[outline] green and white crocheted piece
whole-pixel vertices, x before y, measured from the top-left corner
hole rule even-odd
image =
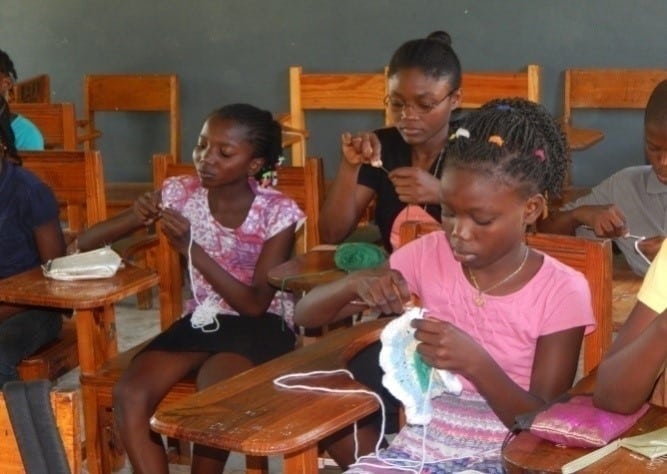
[[[425,425],[429,423],[432,417],[432,408],[430,399],[446,392],[458,395],[462,392],[462,385],[457,376],[448,371],[434,369],[423,361],[416,349],[418,342],[414,337],[415,330],[410,324],[413,319],[422,317],[424,312],[423,308],[413,307],[389,323],[382,332],[381,337],[382,346],[379,359],[380,365],[385,373],[382,380],[384,386],[404,405],[407,423],[415,425]]]

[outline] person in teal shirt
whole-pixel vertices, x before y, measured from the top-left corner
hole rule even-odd
[[[18,150],[44,150],[44,139],[38,127],[28,119],[18,114],[11,113],[11,126],[15,139],[15,145]],[[0,50],[0,94],[8,101],[10,92],[17,78],[16,70],[10,57],[4,51]]]

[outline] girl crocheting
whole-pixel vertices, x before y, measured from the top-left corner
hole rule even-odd
[[[567,160],[566,144],[556,122],[541,106],[518,98],[492,101],[466,119],[464,125],[451,138],[441,182],[442,231],[429,234],[393,252],[388,268],[357,272],[327,286],[316,288],[298,303],[294,320],[305,326],[318,326],[359,310],[357,299],[383,313],[402,313],[412,294],[419,297],[426,317],[412,321],[418,354],[427,365],[456,375],[463,387],[459,395],[447,392],[431,399],[432,417],[427,425],[406,425],[384,451],[359,459],[350,472],[418,471],[432,473],[447,473],[470,470],[501,474],[500,449],[516,415],[539,408],[569,388],[574,379],[582,336],[594,327],[589,288],[582,274],[525,244],[525,230],[542,215],[546,205],[545,193],[559,194]]]
[[[267,282],[267,271],[288,259],[292,250],[296,223],[304,217],[295,202],[275,190],[259,187],[255,178],[272,169],[281,152],[281,129],[270,113],[245,104],[233,104],[218,109],[206,119],[193,152],[197,176],[182,176],[166,179],[160,191],[141,197],[132,209],[90,230],[79,238],[78,245],[85,249],[109,242],[158,218],[170,244],[188,259],[196,304],[188,307],[195,313],[186,315],[150,342],[133,360],[113,391],[114,416],[124,445],[135,473],[168,473],[167,459],[159,436],[149,430],[149,420],[160,401],[173,385],[191,371],[197,370],[197,388],[203,388],[294,349],[295,337],[291,327],[291,304],[285,304],[285,296],[277,293]],[[192,472],[222,472],[228,453],[195,445]]]

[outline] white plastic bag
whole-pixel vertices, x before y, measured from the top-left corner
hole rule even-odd
[[[123,261],[120,256],[110,248],[106,247],[90,251],[78,253],[72,255],[61,257],[51,260],[42,266],[43,273],[46,277],[58,280],[62,280],[71,281],[75,280],[96,279],[106,278],[114,276]]]

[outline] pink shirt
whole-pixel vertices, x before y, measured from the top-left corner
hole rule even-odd
[[[208,191],[201,186],[198,176],[179,176],[166,179],[162,188],[162,202],[164,206],[177,210],[190,221],[192,237],[197,244],[224,269],[241,282],[248,285],[252,282],[256,264],[265,242],[291,225],[303,219],[305,215],[293,200],[273,189],[259,187],[254,179],[250,178],[248,182],[256,196],[245,220],[240,227],[233,229],[225,227],[215,220],[210,211],[207,198]],[[194,268],[192,288],[201,303],[210,295],[215,295],[220,313],[238,315],[236,311],[216,293],[196,268]],[[277,291],[267,311],[284,317],[291,326],[293,314],[293,302],[289,294]],[[195,300],[189,300],[186,304],[186,313],[192,312],[196,306]]]
[[[401,272],[409,285],[410,291],[419,296],[423,306],[430,311],[429,316],[450,322],[468,334],[483,347],[516,384],[528,390],[537,340],[540,336],[579,326],[586,326],[587,332],[593,331],[595,324],[589,287],[584,276],[579,272],[547,255],[535,276],[521,289],[511,294],[502,296],[484,295],[485,304],[479,308],[474,301],[477,291],[466,279],[461,264],[454,259],[444,232],[433,232],[399,249],[390,256],[390,266]],[[475,387],[467,380],[461,376],[465,390],[476,391]]]

